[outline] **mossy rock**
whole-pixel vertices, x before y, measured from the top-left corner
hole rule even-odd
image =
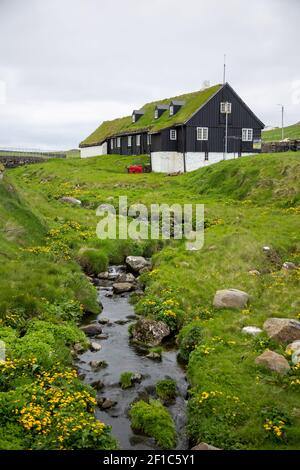
[[[131,425],[134,431],[143,433],[154,438],[159,446],[163,449],[171,449],[175,448],[177,440],[176,430],[174,421],[168,410],[163,405],[159,400],[150,399],[148,404],[143,399],[133,404],[130,411]]]
[[[160,398],[165,401],[171,401],[175,399],[177,393],[176,388],[176,384],[175,380],[171,379],[164,379],[158,382],[157,383],[155,388],[157,396]]]

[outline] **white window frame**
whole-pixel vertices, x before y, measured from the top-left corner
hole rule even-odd
[[[147,145],[150,146],[151,144],[151,134],[147,134]]]
[[[196,132],[197,136],[197,140],[200,141],[207,141],[208,139],[208,127],[197,127]]]
[[[121,146],[121,138],[119,137],[117,137],[117,148],[120,148]]]
[[[128,147],[132,147],[132,137],[130,134],[128,137]]]
[[[159,112],[158,114],[158,109],[155,109],[154,116],[155,119],[158,119],[159,115],[158,116]]]
[[[169,115],[172,116],[174,115],[174,105],[170,105],[169,110]]]
[[[112,138],[110,142],[111,150],[115,149],[114,148],[114,139]]]
[[[141,144],[141,136],[142,135],[138,134],[136,136],[136,145],[138,148]]]
[[[132,122],[135,123],[136,121],[136,117],[134,113],[132,115]]]
[[[223,114],[231,114],[232,110],[232,103],[230,102],[221,102],[220,105],[220,113]]]
[[[177,139],[177,130],[175,129],[170,129],[170,140],[172,141],[176,141]]]
[[[251,128],[242,128],[242,141],[245,142],[252,142],[253,140],[253,129]]]

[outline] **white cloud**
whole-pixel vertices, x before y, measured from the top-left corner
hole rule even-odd
[[[300,120],[299,105],[293,99],[292,82],[300,79],[300,69],[298,57],[300,2],[291,0],[252,0],[251,8],[239,0],[184,0],[109,0],[28,0],[24,3],[17,0],[0,0],[0,79],[6,82],[6,106],[0,105],[0,146],[4,141],[16,146],[19,142],[38,143],[45,146],[75,146],[103,120],[126,114],[148,101],[198,89],[206,78],[213,83],[221,82],[223,55],[226,51],[228,68],[227,79],[265,123],[278,123],[280,118],[276,104],[282,101],[286,106],[286,120],[288,124]]]

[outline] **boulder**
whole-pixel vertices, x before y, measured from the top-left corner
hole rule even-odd
[[[100,317],[99,319],[98,317],[98,323],[102,325],[104,325],[108,323],[109,323],[109,319],[104,317]]]
[[[99,273],[97,277],[100,279],[105,280],[107,280],[109,277],[109,272],[107,271],[105,272],[103,272]]]
[[[118,282],[133,283],[137,282],[135,276],[131,273],[124,273],[120,275],[118,279]]]
[[[80,200],[73,197],[63,196],[65,197],[61,197],[60,200],[62,202],[67,203],[73,205],[77,205],[79,206],[83,203]]]
[[[116,405],[117,403],[116,401],[103,397],[101,397],[97,399],[97,403],[100,408],[106,410],[104,409],[109,409]]]
[[[255,276],[259,276],[261,275],[260,271],[259,271],[255,269],[251,270],[250,270],[247,272],[251,275]]]
[[[134,288],[133,284],[128,282],[119,282],[113,284],[113,289],[114,293],[119,294],[132,291]]]
[[[113,205],[106,203],[102,203],[104,204],[99,205],[96,211],[96,215],[98,216],[102,216],[102,214],[107,212],[113,214],[117,213]]]
[[[110,337],[106,334],[101,334],[99,335],[98,335],[94,338],[101,340],[106,340]]]
[[[142,269],[151,265],[151,263],[143,257],[141,256],[127,256],[126,259],[126,263],[132,271],[137,273]]]
[[[290,352],[289,351],[293,353],[294,352],[298,350],[299,348],[300,350],[300,340],[296,340],[298,341],[294,341],[287,346],[286,348],[286,352]]]
[[[242,328],[242,333],[251,335],[255,336],[263,332],[263,330],[255,326],[247,326]]]
[[[102,347],[101,345],[94,341],[93,340],[90,344],[90,350],[94,352],[100,351]]]
[[[99,370],[103,368],[105,368],[109,365],[106,362],[106,361],[93,360],[89,362],[89,363],[92,369],[97,370]]]
[[[300,363],[300,347],[299,349],[295,351],[292,355],[292,364],[294,365],[298,365],[296,364]]]
[[[124,325],[130,322],[130,319],[126,319],[128,318],[124,319],[120,319],[115,321],[114,323],[120,325]]]
[[[84,352],[85,349],[83,345],[79,343],[75,343],[73,347],[73,350],[75,354],[79,354],[83,352]]]
[[[153,347],[158,345],[162,343],[163,339],[170,335],[170,330],[168,326],[164,322],[147,319],[141,319],[136,322],[132,330],[132,335],[133,341],[145,344],[149,347]]]
[[[221,450],[223,450],[212,445],[210,445],[204,442],[202,442],[200,443],[190,449],[196,451],[211,450],[216,451]]]
[[[102,333],[102,329],[100,325],[97,323],[91,323],[91,324],[83,326],[81,326],[81,330],[88,336],[94,336]]]
[[[240,290],[234,289],[226,289],[217,291],[214,298],[213,305],[216,308],[226,308],[243,309],[249,301],[249,296],[247,293]]]
[[[272,371],[276,372],[279,374],[283,374],[287,373],[290,369],[290,366],[288,362],[285,358],[285,357],[275,352],[268,350],[266,350],[266,351],[255,359],[255,363],[259,365],[261,365],[267,368]]]
[[[134,383],[140,383],[142,380],[142,375],[139,373],[134,373],[131,378],[131,382]]]
[[[292,319],[284,318],[270,318],[264,322],[263,327],[269,337],[277,341],[288,344],[294,341],[300,340],[300,322],[296,320]]]
[[[284,262],[282,266],[282,269],[288,270],[289,271],[296,270],[299,268],[292,262]]]
[[[162,357],[160,356],[162,355],[156,352],[150,352],[145,356],[148,358],[154,360],[161,361]]]
[[[90,383],[90,384],[94,389],[99,390],[103,389],[104,387],[104,383],[100,380],[95,380]]]

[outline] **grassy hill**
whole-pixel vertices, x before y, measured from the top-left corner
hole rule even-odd
[[[277,128],[273,130],[263,131],[262,133],[262,137],[263,141],[268,142],[275,141],[279,141],[282,139],[282,135],[281,128]],[[284,138],[293,139],[300,139],[300,122],[296,123],[296,124],[288,126],[284,128]]]
[[[0,338],[8,342],[10,355],[17,368],[5,370],[5,381],[0,380],[0,408],[7,411],[0,414],[0,448],[60,448],[59,432],[52,417],[43,435],[10,411],[29,406],[37,392],[44,398],[44,390],[41,386],[41,373],[64,374],[58,385],[65,395],[70,388],[83,394],[82,386],[76,377],[69,379],[64,375],[72,366],[68,348],[75,342],[84,341],[76,325],[84,311],[96,311],[95,293],[80,270],[78,253],[81,247],[96,248],[101,255],[96,261],[104,268],[109,263],[122,263],[127,254],[153,255],[155,269],[141,278],[146,287],[144,298],[135,300],[137,313],[166,321],[178,336],[179,355],[184,360],[191,385],[189,402],[188,431],[192,442],[204,441],[226,449],[300,449],[299,367],[283,378],[255,364],[255,358],[268,347],[288,357],[283,346],[273,342],[263,333],[258,339],[242,334],[240,328],[250,325],[261,327],[268,317],[300,318],[299,269],[290,273],[280,270],[284,260],[300,264],[300,204],[299,152],[250,157],[224,162],[177,177],[154,174],[128,175],[125,168],[131,162],[147,161],[147,157],[106,156],[87,160],[72,159],[51,161],[8,171],[0,187],[0,256],[1,260],[0,293]],[[94,210],[101,203],[113,203],[117,208],[119,195],[127,195],[129,203],[143,202],[149,207],[151,203],[205,203],[205,243],[202,251],[186,251],[184,241],[171,241],[158,250],[160,243],[110,240],[97,240],[95,230],[98,219]],[[223,288],[237,288],[250,293],[250,306],[241,311],[217,310],[211,306],[215,291]],[[80,440],[81,431],[68,429],[69,437],[60,445],[64,448],[114,447],[108,429],[103,427],[95,443],[88,439],[84,444]],[[82,200],[82,207],[73,207],[60,202],[60,196],[74,196]],[[92,429],[91,406],[87,405],[83,411],[87,429]],[[272,426],[266,428],[266,420],[283,423],[279,437]],[[73,419],[78,410],[72,402],[67,414]],[[272,256],[268,257],[263,250],[264,245],[271,248]],[[43,399],[43,412],[48,412],[47,401]],[[32,350],[38,368],[32,366]],[[260,271],[260,275],[248,274],[253,269]],[[168,314],[162,304],[168,299]],[[58,412],[57,423],[62,422]]]

